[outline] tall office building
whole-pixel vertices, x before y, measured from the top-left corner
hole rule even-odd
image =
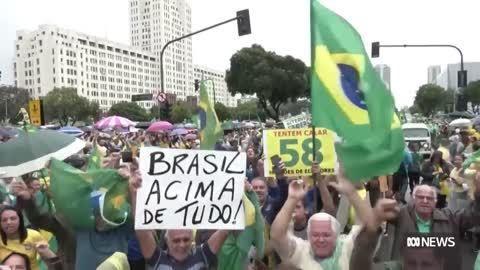
[[[221,103],[228,107],[236,107],[237,105],[236,98],[231,96],[231,95],[228,91],[227,85],[225,81],[225,72],[219,71],[214,70],[206,67],[195,65],[194,68],[194,78],[200,80],[202,77],[202,73],[204,79],[211,79],[206,82],[207,91],[210,98],[217,103]]]
[[[387,87],[387,89],[391,90],[391,71],[389,66],[385,64],[379,64],[381,65],[376,65],[375,68],[376,72],[378,73],[383,81]]]
[[[460,69],[460,64],[448,64],[446,69],[438,76],[436,80],[436,84],[446,89],[458,90],[458,72]],[[480,80],[480,62],[464,62],[464,68],[467,72],[467,84],[473,81]]]
[[[186,0],[129,0],[130,28],[131,45],[135,47],[154,54],[159,62],[162,48],[169,41],[186,34],[191,33],[191,9]],[[188,38],[170,45],[165,52],[164,58],[165,92],[175,94],[179,100],[186,100],[186,97],[195,95],[194,90],[194,78],[192,58],[192,39]]]
[[[437,65],[433,65],[435,66],[429,66],[428,69],[428,83],[431,84],[436,84],[437,79],[441,72],[441,66]]]
[[[29,90],[31,96],[36,98],[47,95],[52,89],[65,87],[76,88],[79,95],[87,98],[92,101],[97,102],[102,110],[108,110],[112,105],[121,101],[131,101],[131,95],[146,93],[154,93],[158,88],[158,64],[154,55],[128,46],[104,39],[65,29],[60,28],[54,25],[41,25],[38,30],[32,31],[21,30],[17,32],[16,45],[16,56],[14,64],[14,70],[15,86]],[[152,105],[151,101],[139,102],[142,107],[148,108]]]

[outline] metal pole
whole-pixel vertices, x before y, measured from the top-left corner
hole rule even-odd
[[[5,101],[5,124],[7,124],[8,114],[8,105],[7,107],[8,102],[8,98],[6,98]]]
[[[380,44],[379,47],[390,47],[397,48],[401,47],[405,48],[410,47],[447,47],[456,49],[459,52],[460,56],[460,70],[463,75],[464,70],[464,66],[463,53],[460,48],[454,45],[448,44],[418,44],[412,45],[408,44],[400,45],[384,45]],[[455,113],[456,109],[457,91],[454,92],[453,103],[453,110]]]
[[[212,78],[211,82],[212,80],[212,87],[214,98],[214,107],[216,103],[216,95],[214,81]]]
[[[161,91],[164,92],[164,74],[163,59],[164,53],[166,49],[169,45],[173,43],[192,36],[211,29],[222,25],[236,20],[240,17],[236,17],[231,19],[230,19],[216,24],[188,34],[169,41],[164,45],[161,51],[160,58],[160,62],[161,82]]]

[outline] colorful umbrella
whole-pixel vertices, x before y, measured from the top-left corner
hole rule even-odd
[[[149,132],[157,132],[162,131],[169,130],[173,128],[173,125],[170,123],[166,121],[159,121],[154,123],[146,130]]]
[[[196,125],[191,123],[186,123],[184,127],[187,129],[195,129],[198,127]]]
[[[181,128],[185,128],[185,125],[181,123],[178,123],[174,125],[174,128],[178,129]]]
[[[77,137],[83,135],[84,133],[81,129],[74,127],[70,126],[66,126],[58,130],[59,132],[70,135]]]
[[[0,127],[0,136],[3,137],[13,137],[17,135],[19,131],[18,129],[10,127]]]
[[[99,121],[95,124],[95,128],[99,129],[114,128],[120,127],[127,128],[131,126],[135,126],[135,123],[126,118],[118,116],[110,116]]]
[[[63,160],[72,155],[77,153],[85,147],[86,142],[56,131],[44,129],[39,129],[27,127],[21,131],[17,137],[4,143],[0,144],[0,171],[5,173],[4,177],[14,177],[40,170],[45,167],[46,162],[50,160],[52,157]]]
[[[188,134],[188,131],[186,129],[181,128],[173,130],[170,134],[173,135],[183,135]]]

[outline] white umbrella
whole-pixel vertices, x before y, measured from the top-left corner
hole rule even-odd
[[[451,127],[470,127],[471,125],[471,121],[470,119],[460,118],[455,120],[454,120],[448,125]]]

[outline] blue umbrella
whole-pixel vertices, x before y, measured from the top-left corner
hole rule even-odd
[[[183,135],[188,134],[188,131],[187,130],[183,128],[178,128],[180,129],[176,129],[171,132],[171,135]]]
[[[77,137],[83,135],[84,133],[81,129],[74,127],[70,126],[66,126],[58,130],[59,132],[70,135]]]

